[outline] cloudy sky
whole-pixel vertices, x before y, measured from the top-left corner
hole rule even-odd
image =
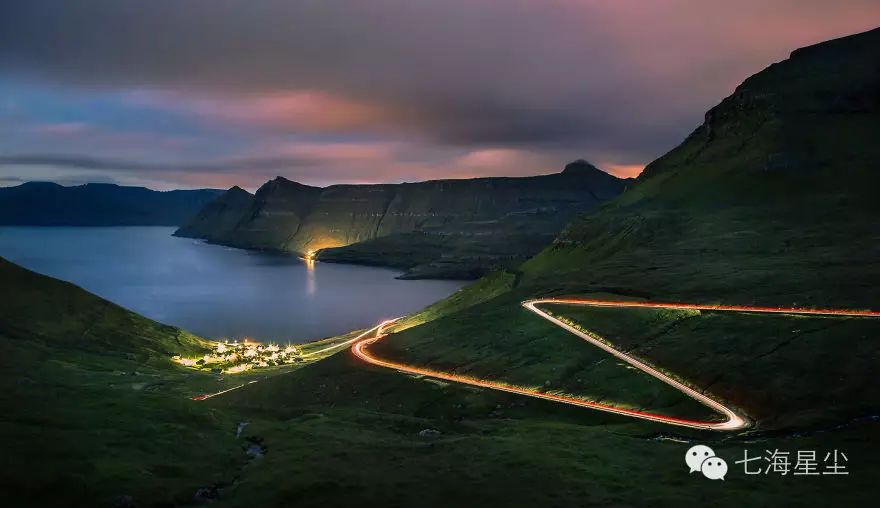
[[[67,184],[95,181],[174,188],[243,186],[252,190],[276,174],[315,185],[343,182],[391,182],[476,176],[537,174],[557,171],[567,161],[582,157],[615,174],[629,176],[672,147],[702,121],[702,115],[745,78],[802,46],[880,26],[880,3],[875,0],[371,0],[4,0],[0,5],[0,186],[28,180],[52,180]]]

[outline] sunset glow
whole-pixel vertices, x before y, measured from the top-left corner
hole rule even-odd
[[[0,102],[0,186],[30,180],[67,182],[104,181],[162,189],[196,187],[228,188],[235,184],[251,191],[277,174],[307,184],[402,182],[442,178],[533,175],[559,171],[566,162],[583,157],[616,176],[631,177],[687,134],[716,97],[723,97],[752,72],[784,58],[796,47],[872,28],[880,16],[880,3],[863,0],[804,4],[793,0],[736,2],[559,1],[547,9],[539,2],[464,1],[434,2],[276,2],[150,2],[150,10],[128,0],[102,3],[97,16],[76,16],[73,5],[12,1],[0,19],[0,89],[7,100]],[[158,46],[151,26],[162,25],[162,44]]]

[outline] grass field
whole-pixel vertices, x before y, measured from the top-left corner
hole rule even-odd
[[[219,376],[180,367],[170,361],[173,354],[191,355],[206,351],[210,343],[176,328],[157,324],[68,284],[27,271],[0,259],[0,380],[4,389],[0,391],[0,431],[5,440],[0,483],[8,506],[107,506],[130,498],[145,506],[170,506],[190,503],[198,489],[233,480],[247,463],[246,442],[234,436],[239,422],[228,413],[212,410],[189,399],[193,396],[217,391],[301,367],[270,368],[238,376]],[[323,348],[350,337],[345,336],[309,345],[308,349]]]
[[[2,475],[4,490],[15,493],[11,505],[96,506],[131,501],[139,506],[188,505],[200,489],[219,506],[349,506],[370,503],[404,506],[447,506],[467,496],[468,503],[502,503],[507,506],[622,504],[676,505],[683,488],[694,499],[713,498],[717,505],[756,503],[822,504],[829,499],[855,504],[870,489],[877,466],[876,420],[853,421],[843,428],[805,427],[811,414],[796,411],[798,430],[769,428],[780,423],[772,418],[761,420],[768,428],[735,436],[676,428],[583,409],[408,376],[359,363],[346,348],[328,358],[199,403],[187,397],[238,383],[244,376],[219,378],[172,365],[169,353],[199,349],[203,343],[172,328],[153,324],[72,287],[4,264],[4,274],[25,275],[27,287],[43,287],[27,297],[60,309],[95,312],[87,325],[78,320],[63,320],[26,340],[10,331],[34,315],[3,314],[4,379],[4,429],[9,451]],[[594,349],[523,311],[509,285],[510,276],[502,275],[462,291],[430,312],[431,321],[391,336],[382,351],[434,365],[445,356],[490,374],[523,381],[547,378],[568,391],[625,402],[627,396],[646,406],[669,400],[663,410],[683,412],[687,403],[658,383],[597,357]],[[732,465],[746,449],[755,456],[767,449],[844,450],[853,476],[837,478],[747,477],[733,468],[723,485],[687,473],[681,457],[696,442],[708,444]],[[559,307],[554,311],[650,356],[707,330],[728,334],[741,323],[714,323],[719,316]],[[749,412],[755,409],[793,379],[782,379],[742,399]],[[705,373],[701,367],[727,358],[716,352],[692,368],[696,383]],[[92,336],[110,337],[126,347],[89,348]],[[495,319],[492,312],[513,305],[512,320]],[[674,354],[654,358],[690,372]],[[712,390],[749,376],[747,372],[712,383]],[[826,321],[808,320],[799,327],[819,333]],[[774,317],[776,330],[788,330],[790,317]],[[508,324],[499,330],[477,326],[491,319]],[[821,386],[807,385],[801,392],[812,397],[822,393]],[[834,327],[866,326],[865,321],[841,320]],[[857,409],[829,396],[845,415]],[[257,459],[244,453],[255,445],[261,452]],[[583,369],[584,383],[576,383],[576,368]],[[86,349],[61,338],[85,340]],[[234,434],[240,422],[248,422],[239,438]],[[790,403],[794,409],[807,399],[795,397]],[[427,428],[440,434],[421,436]],[[323,349],[333,341],[309,347]]]
[[[261,420],[247,429],[261,438],[269,450],[263,462],[253,464],[241,482],[220,501],[221,506],[269,505],[348,506],[360,503],[407,506],[446,506],[466,499],[465,505],[490,503],[511,506],[589,506],[602,504],[675,506],[694,504],[680,498],[709,499],[721,506],[770,504],[820,506],[832,499],[845,504],[858,503],[871,488],[877,465],[876,422],[857,422],[833,432],[729,435],[675,428],[587,410],[437,382],[362,365],[346,352],[322,362],[209,403],[213,407],[246,415],[261,414]],[[747,449],[752,456],[763,455],[766,449],[845,451],[852,476],[802,479],[776,476],[746,477],[735,463]],[[689,476],[682,460],[687,449],[695,443],[708,444],[731,464],[731,472],[724,482],[709,482],[697,474]],[[434,438],[419,436],[425,428],[442,432]]]

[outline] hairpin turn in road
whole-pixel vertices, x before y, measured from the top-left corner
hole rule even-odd
[[[541,304],[579,305],[601,307],[678,309],[735,312],[787,314],[852,317],[880,317],[880,312],[872,311],[832,309],[814,309],[725,305],[711,305],[645,302],[566,298],[546,298],[529,300],[522,302],[523,307],[532,312],[636,368],[675,388],[681,392],[725,416],[725,421],[701,421],[681,419],[652,413],[626,409],[561,395],[546,393],[499,383],[380,359],[368,353],[368,346],[377,342],[387,335],[383,331],[397,320],[388,320],[375,327],[375,335],[370,337],[364,336],[352,344],[352,352],[360,359],[371,364],[413,374],[474,386],[496,390],[638,418],[672,425],[709,430],[730,431],[744,429],[750,425],[749,419],[744,415],[703,393],[680,382],[666,374],[628,354],[616,349],[590,334],[564,322],[539,308]]]

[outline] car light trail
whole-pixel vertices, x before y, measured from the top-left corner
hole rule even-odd
[[[699,304],[671,303],[629,301],[611,301],[591,299],[559,298],[547,298],[525,301],[522,305],[528,308],[530,304],[563,304],[605,307],[642,308],[653,308],[689,310],[724,311],[737,312],[791,314],[850,317],[880,317],[880,311],[865,310],[796,308],[790,307],[776,307],[733,305]]]
[[[215,393],[209,394],[204,394],[192,397],[191,396],[191,400],[197,401],[201,401],[242,388],[247,385],[252,384],[257,382],[257,380],[253,380],[243,384],[224,390]]]
[[[748,418],[708,396],[680,382],[649,365],[608,345],[599,339],[566,323],[537,307],[542,304],[554,304],[625,308],[649,308],[718,311],[812,315],[868,317],[880,317],[880,312],[866,310],[812,309],[731,305],[712,305],[598,300],[592,299],[558,298],[531,299],[521,303],[523,307],[532,312],[636,368],[675,388],[681,392],[725,416],[727,420],[720,422],[688,420],[639,411],[619,408],[566,396],[545,393],[495,382],[379,359],[368,352],[368,346],[377,342],[386,336],[384,329],[396,320],[385,321],[375,328],[376,334],[372,337],[363,336],[353,339],[352,351],[354,355],[367,363],[408,373],[474,386],[496,390],[562,403],[673,425],[707,430],[730,431],[744,429],[750,425]]]
[[[343,347],[362,339],[368,335],[374,332],[381,334],[381,330],[386,326],[396,321],[396,319],[391,320],[387,320],[374,327],[369,329],[355,337],[346,341],[334,344],[325,348],[316,351],[305,353],[304,356],[314,356],[329,351]]]

